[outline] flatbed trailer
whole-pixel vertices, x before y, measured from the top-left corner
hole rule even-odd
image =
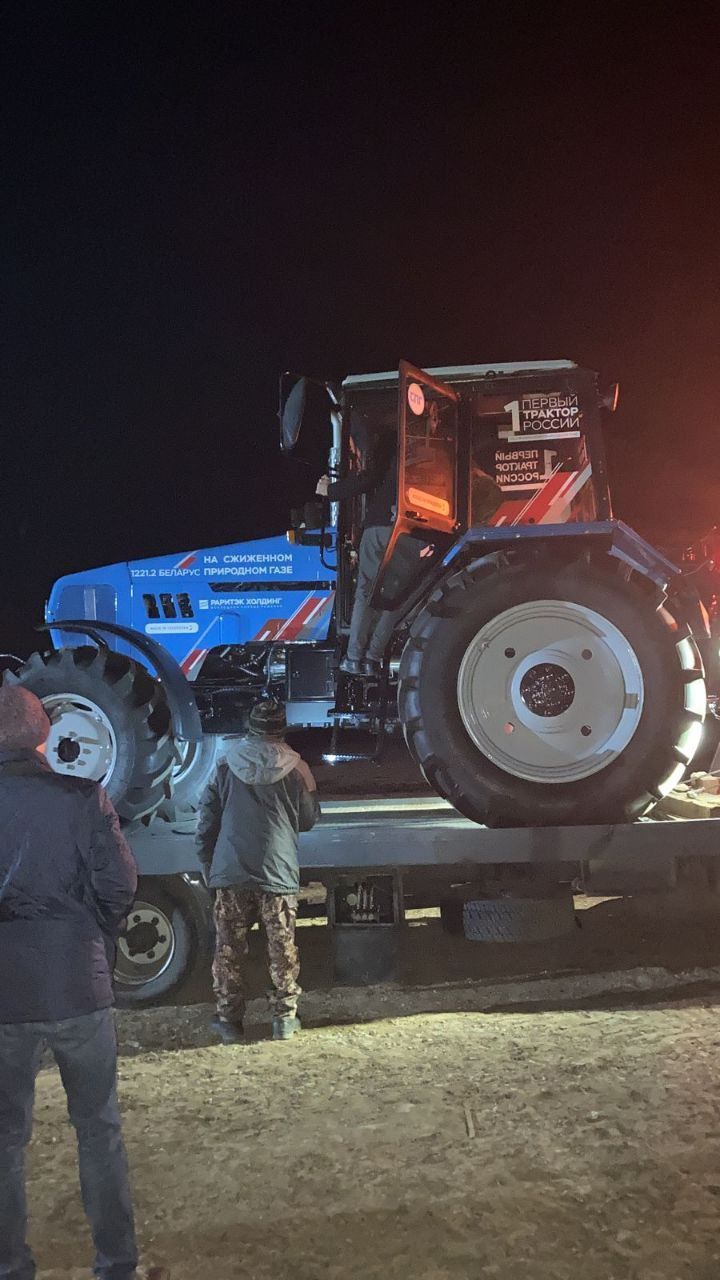
[[[624,872],[634,879],[644,874],[650,883],[658,880],[671,860],[702,857],[713,858],[720,854],[720,823],[716,820],[647,819],[631,824],[487,829],[465,818],[438,796],[324,800],[322,818],[313,830],[300,836],[300,863],[303,882],[318,881],[330,884],[349,877],[401,869],[409,872],[465,870],[469,867],[505,864],[562,864],[582,866],[589,881],[616,866],[620,890]],[[191,824],[156,823],[133,834],[131,840],[141,875],[201,874]]]
[[[705,895],[717,890],[720,823],[715,819],[646,819],[633,824],[488,829],[469,821],[438,797],[427,795],[324,800],[321,822],[299,840],[302,884],[327,891],[314,893],[313,915],[327,914],[329,927],[354,926],[352,948],[357,952],[360,927],[368,935],[367,946],[373,948],[372,926],[403,925],[405,907],[441,906],[476,899],[544,899],[574,890],[589,894],[620,896],[673,891],[683,886]],[[195,849],[193,823],[155,822],[130,834],[140,873],[138,897],[118,953],[117,977],[121,998],[136,1005],[166,998],[209,960],[211,941],[211,904]]]

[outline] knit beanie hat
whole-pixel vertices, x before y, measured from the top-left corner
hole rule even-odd
[[[44,744],[50,731],[50,722],[40,700],[29,690],[16,684],[5,684],[0,689],[0,751],[34,749]]]
[[[249,733],[256,736],[275,737],[282,738],[286,732],[287,724],[284,704],[272,699],[267,699],[257,703],[250,711],[248,726]]]

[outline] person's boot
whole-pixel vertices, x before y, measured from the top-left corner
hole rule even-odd
[[[242,1022],[238,1021],[233,1021],[223,1018],[219,1015],[215,1015],[212,1020],[211,1025],[212,1030],[216,1033],[224,1044],[233,1044],[244,1043],[244,1031]]]
[[[340,671],[347,675],[357,676],[362,673],[362,665],[360,661],[345,656],[341,661],[339,665]]]
[[[297,1016],[281,1016],[273,1019],[272,1026],[272,1040],[288,1040],[297,1032],[301,1029],[301,1022]]]

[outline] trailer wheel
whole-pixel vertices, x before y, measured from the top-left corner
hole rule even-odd
[[[189,818],[198,810],[201,795],[212,774],[225,742],[220,736],[206,735],[198,742],[176,742],[175,766],[173,770],[171,795],[163,800],[158,812],[160,817],[173,823],[184,817]]]
[[[40,698],[51,721],[51,730],[45,750],[46,759],[55,772],[101,782],[122,819],[127,822],[151,817],[168,794],[174,759],[170,712],[160,684],[137,662],[111,651],[87,646],[33,655],[13,678]]]
[[[399,711],[409,747],[431,785],[468,817],[491,826],[556,825],[629,821],[647,812],[677,783],[698,746],[706,703],[702,664],[688,629],[672,616],[649,584],[622,580],[608,562],[529,563],[496,556],[453,576],[438,589],[413,624],[400,668]]]
[[[196,885],[181,876],[167,877],[140,877],[135,901],[129,914],[125,931],[118,942],[114,977],[117,1002],[122,1007],[142,1007],[164,1002],[209,963],[211,940],[211,917],[209,896],[202,886]]]
[[[463,932],[468,940],[485,942],[512,942],[517,943],[550,940],[570,933],[577,927],[572,894],[544,899],[518,898],[506,898],[468,901],[463,904]]]

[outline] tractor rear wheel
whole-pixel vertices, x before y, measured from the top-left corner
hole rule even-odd
[[[170,779],[175,761],[170,712],[160,684],[137,662],[111,651],[88,646],[34,654],[12,679],[39,696],[51,721],[51,730],[45,749],[46,759],[55,772],[101,782],[124,822],[150,818],[170,792]]]
[[[688,629],[671,615],[649,582],[626,582],[609,561],[537,563],[495,556],[453,576],[439,587],[413,624],[400,666],[399,709],[409,747],[431,785],[466,816],[491,826],[559,825],[629,821],[646,813],[679,780],[698,746],[706,703],[702,664]]]

